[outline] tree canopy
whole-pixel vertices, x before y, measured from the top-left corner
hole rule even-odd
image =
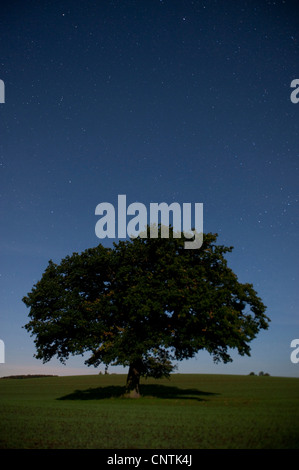
[[[113,248],[107,248],[101,245],[67,256],[57,265],[51,259],[41,278],[22,300],[29,309],[29,321],[24,327],[35,337],[36,357],[46,362],[56,355],[64,363],[70,355],[91,353],[85,364],[96,366],[103,364],[128,366],[127,391],[139,396],[139,377],[160,377],[169,375],[174,368],[173,361],[194,357],[198,351],[205,349],[213,356],[214,361],[231,362],[230,349],[236,349],[240,355],[250,355],[250,343],[262,328],[267,330],[269,319],[265,314],[266,308],[251,284],[239,282],[237,276],[228,266],[225,254],[232,251],[232,247],[217,245],[217,234],[204,234],[202,247],[197,250],[185,250],[183,239],[171,237],[171,230],[169,238],[137,238],[113,244]]]

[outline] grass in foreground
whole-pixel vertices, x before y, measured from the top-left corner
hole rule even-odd
[[[20,380],[0,379],[0,448],[21,449],[94,449],[139,449],[216,449],[299,448],[299,379],[291,378],[242,376],[185,374],[175,374],[169,379],[143,381],[141,386],[142,398],[135,400],[122,398],[126,375],[105,375],[33,378]]]

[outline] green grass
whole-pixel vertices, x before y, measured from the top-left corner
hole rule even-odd
[[[173,374],[170,380],[143,380],[141,390],[143,397],[137,400],[121,397],[126,377],[122,375],[104,375],[15,379],[0,379],[0,448],[19,449],[94,449],[237,449],[268,449],[299,448],[299,378],[184,374]]]

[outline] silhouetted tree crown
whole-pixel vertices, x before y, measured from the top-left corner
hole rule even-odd
[[[91,353],[86,363],[95,366],[106,364],[129,366],[127,389],[139,396],[139,377],[144,376],[160,377],[169,375],[173,368],[173,361],[191,358],[199,351],[205,349],[213,356],[214,361],[231,362],[230,349],[236,349],[240,355],[250,355],[250,343],[262,328],[267,330],[269,319],[265,314],[266,308],[250,283],[239,283],[236,275],[228,266],[224,255],[233,249],[216,244],[217,234],[204,234],[202,248],[195,250],[185,250],[183,238],[173,238],[170,230],[170,238],[138,238],[113,244],[113,248],[106,248],[101,245],[67,256],[57,265],[51,260],[41,278],[22,301],[30,308],[29,321],[24,327],[35,337],[36,357],[46,362],[56,355],[64,363],[70,355]]]

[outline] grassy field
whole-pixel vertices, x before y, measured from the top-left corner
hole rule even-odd
[[[299,379],[274,377],[184,374],[174,374],[170,380],[148,380],[142,382],[141,390],[143,397],[137,400],[121,398],[126,377],[122,375],[104,375],[15,379],[0,379],[0,448],[5,449],[186,449],[270,449],[299,448]]]

